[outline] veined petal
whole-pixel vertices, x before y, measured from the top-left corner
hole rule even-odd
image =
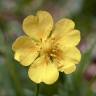
[[[58,36],[58,34],[65,34],[69,31],[74,29],[75,25],[75,24],[72,20],[65,18],[66,19],[62,19],[57,22],[54,29],[52,36]]]
[[[76,69],[76,65],[74,64],[75,65],[68,66],[63,68],[64,73],[69,74],[75,71]]]
[[[12,48],[14,52],[15,50],[15,54],[14,59],[20,62],[22,65],[27,66],[31,64],[35,59],[38,55],[39,54],[38,50],[39,52],[40,46],[35,44],[37,43],[33,41],[32,40],[32,39],[26,36],[19,36],[21,37],[17,38],[15,42],[13,43]]]
[[[60,41],[57,41],[61,43],[59,43],[62,47],[65,46],[76,46],[80,41],[80,31],[78,30],[72,30],[70,31],[63,36],[61,37]]]
[[[36,15],[36,16],[31,15],[25,18],[23,22],[23,29],[26,34],[31,37],[38,40],[42,39],[45,40],[48,36],[49,35],[51,30],[52,30],[53,25],[53,21],[52,17],[48,12],[44,11],[38,11]]]
[[[19,37],[18,37],[15,41],[12,46],[12,50],[15,51],[21,48],[25,48],[29,47],[35,49],[37,48],[36,42],[35,42],[29,37],[24,35]]]
[[[56,41],[59,45],[59,46],[63,48],[63,47],[67,46],[65,47],[72,47],[73,45],[73,47],[77,45],[78,45],[78,44],[80,41],[80,31],[78,30],[71,30],[65,34],[58,34],[58,36],[54,37]]]
[[[59,73],[56,66],[50,62],[51,63],[46,64],[48,63],[46,63],[44,58],[41,57],[39,58],[33,63],[29,69],[28,73],[29,77],[33,82],[38,83],[43,82],[47,84],[52,84],[53,83],[58,79]]]
[[[20,48],[22,49],[17,50],[15,53],[14,59],[18,61],[18,63],[19,61],[21,65],[22,64],[24,66],[28,66],[33,63],[33,62],[38,56],[39,54],[40,53],[35,50],[28,49],[24,49]]]
[[[69,60],[61,60],[63,61],[59,61],[59,65],[58,70],[61,72],[65,72],[66,74],[70,73],[69,74],[73,72],[74,70],[75,72],[76,67],[74,63],[75,62],[69,61],[71,60],[67,61]]]
[[[24,66],[28,66],[33,63],[34,60],[38,57],[39,53],[39,52],[29,49],[20,49],[16,51],[15,54],[14,59],[18,61],[19,63],[20,61],[20,64]]]
[[[64,71],[64,68],[71,66],[72,66],[79,63],[81,58],[81,56],[80,51],[75,47],[71,47],[73,48],[67,48],[63,49],[63,58],[59,59],[60,60],[56,59],[55,61],[57,64],[59,71],[62,71],[60,72]]]
[[[69,19],[61,19],[58,23],[57,21],[55,28],[51,37],[52,39],[53,37],[56,41],[56,42],[60,44],[60,46],[63,46],[61,47],[66,46],[75,46],[79,43],[80,39],[80,31],[79,30],[75,30],[74,27],[75,25],[73,21]]]
[[[72,48],[65,48],[65,50],[63,51],[64,52],[64,59],[68,60],[74,64],[78,64],[80,61],[81,60],[81,54],[80,51],[76,47],[72,47]],[[65,52],[64,51],[65,51]]]

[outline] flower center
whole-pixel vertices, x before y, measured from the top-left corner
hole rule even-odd
[[[58,45],[53,41],[55,40],[49,39],[47,40],[43,42],[42,41],[41,48],[41,53],[40,54],[45,56],[45,58],[50,59],[52,61],[55,59],[60,59],[62,56],[62,52],[58,47]]]

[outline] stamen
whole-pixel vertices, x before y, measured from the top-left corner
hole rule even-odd
[[[53,48],[52,52],[56,52],[58,50],[54,49]]]
[[[56,55],[54,54],[49,54],[51,55],[49,56],[56,57]]]

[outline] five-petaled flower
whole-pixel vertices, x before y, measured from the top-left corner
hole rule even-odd
[[[69,74],[76,70],[76,65],[74,64],[78,64],[80,61],[81,56],[80,52],[76,47],[80,40],[80,34],[79,30],[75,29],[74,28],[75,25],[73,21],[69,19],[66,18],[62,19],[59,21],[54,25],[53,26],[53,21],[52,17],[48,12],[44,11],[38,11],[36,15],[36,16],[31,15],[25,18],[23,22],[23,29],[26,35],[21,36],[15,40],[14,44],[13,42],[12,49],[15,53],[14,58],[23,65],[25,66],[29,66],[30,65],[28,72],[28,75],[30,79],[36,83],[38,83],[43,82],[47,84],[51,84],[55,82],[58,78],[59,76],[59,72],[63,72],[67,74]]]

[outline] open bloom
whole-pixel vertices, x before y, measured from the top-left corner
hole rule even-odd
[[[55,82],[58,78],[59,76],[59,72],[63,72],[67,74],[69,74],[76,70],[76,65],[74,64],[78,64],[80,60],[81,56],[80,52],[76,47],[80,40],[80,34],[79,30],[75,29],[74,28],[75,25],[73,21],[69,19],[66,18],[62,19],[59,21],[54,25],[53,26],[53,21],[52,17],[48,12],[44,11],[38,11],[36,15],[36,16],[31,15],[25,18],[23,22],[23,29],[26,35],[23,35],[16,39],[16,40],[13,44],[12,48],[15,53],[14,58],[23,65],[25,66],[29,66],[30,65],[28,72],[28,75],[30,79],[36,83],[38,83],[43,82],[47,84],[51,84]]]

